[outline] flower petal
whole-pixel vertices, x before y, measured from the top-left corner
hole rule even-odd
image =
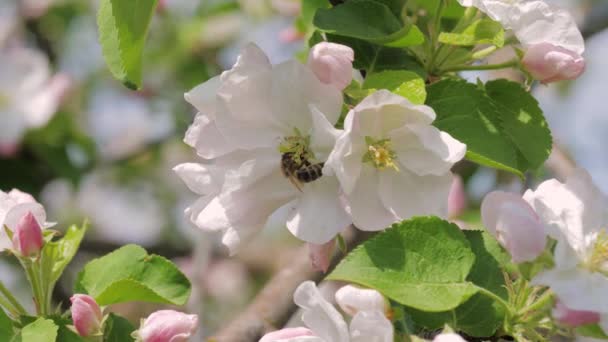
[[[305,185],[303,192],[296,201],[295,207],[288,217],[287,227],[292,234],[298,238],[307,242],[317,244],[323,244],[333,239],[336,235],[347,227],[351,221],[339,192],[339,185],[336,177],[324,176],[315,181]]]
[[[194,106],[199,112],[214,116],[216,111],[216,104],[217,98],[216,94],[221,84],[219,76],[216,76],[197,86],[184,95],[185,100]]]
[[[392,323],[385,317],[383,311],[359,311],[354,317],[350,324],[350,328],[351,342],[393,342],[394,334]]]
[[[349,337],[348,328],[343,318],[337,310],[328,302],[324,299],[315,285],[313,281],[306,281],[298,286],[294,294],[294,301],[303,311],[302,320],[314,333],[325,341],[338,342],[349,342]]]
[[[338,138],[339,138],[344,131],[334,128],[333,124],[329,122],[326,116],[313,105],[308,106],[312,116],[312,129],[310,143],[310,147],[318,161],[326,161],[330,153],[334,147]]]
[[[466,145],[453,138],[447,133],[443,132],[432,126],[420,124],[410,124],[394,130],[388,134],[400,162],[411,171],[420,176],[429,175],[435,175],[440,176],[449,172],[453,164],[461,160],[464,156],[466,152]]]
[[[345,132],[338,139],[325,164],[323,171],[323,175],[336,175],[344,192],[349,195],[353,190],[360,176],[363,164],[362,159],[365,152],[365,145],[363,140],[353,138],[351,133]]]
[[[218,128],[217,124],[211,115],[200,113],[198,113],[195,118],[193,123],[189,127],[185,135],[184,142],[190,146],[196,149],[198,155],[206,159],[213,159],[224,155],[235,150],[237,146],[225,138]]]
[[[386,229],[399,220],[395,213],[386,207],[380,195],[378,196],[381,176],[378,171],[367,165],[364,165],[360,176],[350,194],[346,195],[354,225],[361,230],[370,231],[376,231]],[[398,187],[398,185],[393,186]]]
[[[211,170],[213,166],[196,163],[182,163],[173,168],[173,169],[184,182],[189,189],[195,193],[201,195],[216,193],[221,189],[221,182],[220,184],[214,179],[214,175]]]
[[[390,169],[384,170],[379,172],[379,192],[381,200],[385,207],[393,211],[399,220],[408,219],[414,216],[427,215],[435,215],[441,217],[447,217],[447,201],[453,178],[452,174],[448,173],[440,176],[431,175],[423,176],[419,176],[407,170],[401,165],[401,170],[397,171]]]
[[[336,302],[344,312],[354,317],[359,311],[371,311],[386,312],[388,308],[388,301],[383,297],[381,293],[373,289],[360,288],[352,285],[345,285],[338,290],[335,295]]]

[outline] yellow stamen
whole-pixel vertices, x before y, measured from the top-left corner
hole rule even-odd
[[[585,265],[590,271],[599,273],[608,274],[608,235],[605,230],[600,232],[597,238],[591,254]]]
[[[384,139],[376,140],[370,137],[366,137],[366,142],[368,146],[368,150],[363,158],[363,162],[368,162],[372,164],[376,169],[383,170],[389,168],[399,171],[397,164],[395,162],[397,158],[395,152],[391,149],[390,145],[391,145],[390,139]]]

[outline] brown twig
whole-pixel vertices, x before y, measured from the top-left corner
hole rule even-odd
[[[238,316],[221,329],[215,336],[210,338],[208,342],[257,342],[266,332],[282,328],[297,308],[293,302],[293,295],[296,287],[306,280],[320,281],[324,275],[312,270],[309,259],[307,246],[302,246],[293,257],[289,264],[277,273],[273,277],[258,294],[250,305]],[[351,228],[343,235],[349,250],[368,238],[369,234]],[[344,255],[337,252],[332,261],[332,269]]]

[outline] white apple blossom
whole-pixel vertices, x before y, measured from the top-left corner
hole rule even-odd
[[[447,201],[453,177],[450,171],[452,165],[464,157],[466,149],[465,145],[431,125],[436,116],[432,108],[424,105],[414,105],[404,98],[384,90],[380,90],[367,97],[349,112],[345,120],[345,131],[338,140],[325,165],[324,174],[335,173],[346,196],[355,226],[364,230],[381,230],[398,221],[418,215],[436,215],[444,217],[447,215]]]
[[[40,227],[44,229],[52,226],[53,224],[46,221],[47,219],[46,212],[43,206],[39,203],[29,194],[16,189],[13,189],[7,193],[0,191],[0,251],[12,246],[10,240],[3,230],[5,226],[14,231],[17,227],[18,222],[29,213],[31,213]]]
[[[554,179],[543,182],[535,191],[529,190],[524,194],[524,199],[529,202],[548,229],[548,233],[557,240],[554,256],[555,266],[540,273],[533,279],[533,283],[549,286],[563,304],[571,310],[593,311],[603,313],[608,311],[608,297],[604,295],[608,289],[608,202],[606,198],[594,184],[589,174],[585,170],[577,169],[564,184]]]
[[[43,126],[48,122],[57,109],[61,95],[65,89],[65,80],[61,78],[54,80],[59,83],[53,84],[48,60],[44,55],[36,50],[25,48],[11,48],[0,51],[0,146],[11,146],[19,144],[23,135],[28,128],[34,128]]]
[[[294,301],[303,311],[302,320],[309,329],[301,328],[290,328],[267,334],[259,342],[301,342],[305,341],[312,342],[392,342],[394,334],[392,323],[386,317],[382,310],[359,310],[352,319],[349,326],[336,308],[324,299],[312,280],[299,285],[294,294]]]
[[[272,213],[285,206],[290,210],[286,226],[298,239],[317,244],[326,243],[349,224],[350,220],[339,193],[338,181],[333,177],[323,176],[311,182],[302,182],[286,176],[282,166],[286,159],[313,164],[325,161],[339,133],[333,126],[338,119],[342,103],[341,91],[332,86],[321,83],[309,68],[293,60],[274,66],[257,46],[251,44],[246,47],[233,68],[195,88],[184,97],[200,111],[186,134],[185,142],[195,148],[200,157],[213,160],[211,165],[178,166],[176,170],[194,192],[213,195],[205,196],[188,211],[192,220],[200,229],[224,232],[223,241],[233,254],[242,243],[261,230]],[[219,174],[217,181],[200,174]]]
[[[444,333],[437,335],[433,340],[433,342],[466,342],[466,340],[459,335],[455,333]]]
[[[352,285],[347,285],[340,288],[335,294],[335,298],[337,303],[344,312],[354,317],[359,311],[379,311],[385,313],[390,309],[388,302],[377,290],[360,288]]]

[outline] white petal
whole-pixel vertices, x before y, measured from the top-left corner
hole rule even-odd
[[[449,135],[430,125],[414,124],[410,124],[394,130],[389,133],[392,145],[402,165],[406,167],[413,172],[420,176],[429,175],[435,175],[440,176],[449,172],[453,164],[461,160],[464,156],[466,152],[466,146]]]
[[[327,117],[314,106],[310,104],[309,108],[312,115],[312,128],[310,148],[318,161],[326,161],[330,153],[334,147],[337,140],[344,131],[334,128],[333,124],[328,121]]]
[[[608,312],[603,314],[602,313],[599,324],[600,326],[603,330],[605,334],[608,334]]]
[[[296,201],[295,209],[290,213],[287,223],[287,227],[293,235],[304,241],[316,244],[323,244],[331,240],[351,223],[350,217],[345,209],[343,201],[340,197],[338,180],[334,177],[328,176],[324,176],[319,179],[305,186],[302,193]]]
[[[37,203],[19,203],[12,207],[6,214],[3,221],[3,225],[5,225],[11,229],[11,230],[15,230],[19,221],[28,213],[31,212],[34,216],[41,227],[46,226],[46,214],[44,209],[41,204]]]
[[[353,190],[358,180],[363,166],[362,159],[365,152],[365,142],[361,139],[353,139],[353,134],[345,131],[338,139],[325,164],[323,170],[323,174],[331,175],[335,174],[338,179],[343,190],[346,194],[350,194]]]
[[[218,184],[216,179],[214,181],[214,176],[211,170],[212,166],[195,163],[184,163],[178,165],[173,169],[184,182],[189,189],[195,193],[201,195],[209,194],[219,192],[222,184]]]
[[[323,342],[320,338],[313,336],[313,332],[306,328],[299,327],[297,328],[286,328],[276,331],[271,332],[264,335],[258,342],[284,342],[307,341],[316,341]]]
[[[348,328],[343,318],[337,310],[328,302],[324,299],[315,285],[313,281],[306,281],[298,286],[294,294],[294,301],[303,311],[302,320],[314,333],[325,341],[330,342],[349,342],[349,337]]]
[[[386,229],[399,220],[395,213],[385,206],[379,194],[380,190],[380,172],[365,164],[362,169],[361,175],[356,182],[352,192],[346,196],[349,204],[354,225],[361,230],[372,231],[376,231]],[[446,195],[446,203],[447,201],[447,193]]]
[[[199,111],[202,113],[209,114],[213,116],[216,111],[217,92],[220,86],[220,77],[216,76],[197,86],[184,95],[185,100],[191,104]]]
[[[344,312],[354,317],[359,311],[376,311],[384,313],[388,308],[388,303],[381,293],[375,290],[361,288],[351,285],[347,285],[342,287],[336,292],[335,297],[337,303]]]
[[[451,173],[440,176],[429,175],[427,176],[419,176],[403,168],[399,172],[391,169],[380,171],[379,184],[379,192],[381,200],[385,207],[390,209],[397,215],[400,220],[408,219],[414,216],[429,215],[435,215],[441,217],[447,217],[447,201],[453,177]]]
[[[350,327],[351,342],[393,342],[394,329],[392,324],[384,315],[383,311],[362,311],[357,313],[351,322]]]
[[[579,268],[572,268],[563,270],[556,267],[556,268],[542,272],[533,279],[533,284],[540,284],[548,286],[565,305],[571,309],[576,310],[603,312],[608,308],[608,296],[605,295],[608,290],[608,278],[598,273],[591,273]]]
[[[437,335],[433,340],[433,342],[465,342],[467,341],[460,336],[460,335],[453,333],[444,333]]]
[[[608,200],[594,183],[588,172],[582,169],[576,169],[572,175],[568,177],[565,187],[576,196],[583,205],[581,216],[581,224],[584,230],[585,235],[597,232],[605,228],[608,223]]]
[[[513,208],[518,208],[520,213],[525,216],[528,216],[539,220],[538,216],[530,205],[522,197],[517,194],[500,191],[494,191],[485,196],[482,202],[480,210],[483,224],[490,233],[495,236],[498,234],[496,229],[503,207],[508,204]]]
[[[226,154],[235,150],[237,146],[225,138],[224,136],[219,130],[215,121],[212,116],[202,113],[198,113],[195,118],[193,123],[189,127],[185,135],[184,142],[196,149],[198,155],[206,159],[212,159]]]
[[[326,116],[327,120],[332,124],[336,123],[341,113],[343,97],[341,91],[330,85],[323,84],[313,73],[310,69],[295,60],[292,60],[272,67],[272,112],[276,120],[280,122],[291,131],[295,127],[305,132],[312,128],[312,123],[309,106],[313,106]]]
[[[353,109],[352,126],[352,131],[358,134],[362,137],[369,136],[373,137],[377,139],[386,137],[389,131],[403,126],[407,124],[431,124],[434,120],[436,115],[432,108],[424,105],[413,105],[409,100],[385,90],[379,90],[368,96],[363,100]]]
[[[542,0],[531,0],[519,2],[513,5],[509,15],[509,19],[510,25],[518,39],[526,47],[533,45],[543,43],[548,43],[565,48],[578,54],[582,55],[584,51],[584,40],[581,33],[577,27],[574,19],[568,11],[557,7]]]

